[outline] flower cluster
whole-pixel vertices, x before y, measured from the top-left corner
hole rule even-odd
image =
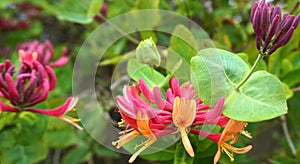
[[[296,16],[285,13],[282,17],[282,10],[280,6],[272,6],[269,2],[267,3],[263,0],[259,3],[254,1],[250,15],[250,17],[256,36],[256,47],[262,54],[269,55],[276,51],[280,47],[288,43],[300,21],[300,13]]]
[[[25,43],[23,47],[31,47],[26,49],[19,49],[19,53],[21,64],[20,68],[17,72],[16,78],[14,79],[15,70],[15,66],[8,60],[5,61],[5,63],[0,63],[0,70],[1,74],[0,79],[0,97],[4,98],[10,102],[10,104],[7,104],[1,101],[0,102],[0,112],[15,112],[28,111],[47,115],[56,117],[74,125],[76,128],[83,129],[77,124],[78,120],[65,116],[67,112],[73,109],[77,102],[77,97],[71,97],[61,106],[54,109],[50,109],[46,110],[34,108],[34,105],[38,104],[46,100],[50,91],[56,87],[56,76],[49,62],[53,55],[53,51],[51,43],[48,41],[46,42],[47,46],[44,46],[35,41],[31,42]]]
[[[243,153],[248,152],[251,148],[251,146],[239,149],[234,147],[230,144],[225,143],[229,140],[230,136],[236,137],[240,132],[244,132],[245,123],[237,125],[239,127],[234,134],[230,133],[234,127],[232,125],[233,120],[231,120],[222,114],[222,111],[224,103],[224,98],[221,98],[214,107],[207,106],[198,98],[194,89],[190,82],[186,82],[180,86],[177,78],[170,78],[170,87],[166,92],[166,99],[163,98],[159,87],[154,87],[152,91],[141,78],[137,85],[125,86],[123,92],[123,96],[120,95],[115,98],[119,107],[119,111],[123,120],[119,125],[126,127],[118,141],[112,143],[118,148],[129,142],[138,135],[141,135],[148,139],[138,151],[132,155],[128,162],[132,163],[140,153],[153,144],[159,138],[166,135],[170,135],[180,133],[183,144],[188,154],[192,157],[194,156],[193,147],[188,137],[188,133],[203,136],[210,139],[215,142],[232,157],[232,153],[230,152]],[[215,124],[226,129],[222,133],[212,133],[201,130],[198,127],[205,124]],[[220,156],[220,151],[218,151],[215,160],[217,162]]]
[[[65,65],[68,61],[69,60],[67,56],[68,55],[68,51],[65,47],[63,50],[61,57],[56,61],[52,63],[50,63],[50,62],[54,55],[54,52],[53,47],[50,41],[48,40],[45,41],[44,44],[43,44],[36,40],[32,41],[31,41],[23,43],[18,46],[19,55],[21,62],[24,60],[28,60],[32,61],[36,60],[40,62],[40,63],[44,65],[48,65],[52,67],[60,67]]]

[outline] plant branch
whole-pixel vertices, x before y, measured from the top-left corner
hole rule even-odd
[[[292,154],[295,158],[296,156],[296,149],[294,144],[292,140],[289,132],[287,123],[286,118],[286,117],[287,116],[284,115],[280,116],[280,117],[283,130],[285,136],[291,151]]]
[[[98,16],[103,20],[109,24],[107,25],[110,25],[112,27],[118,32],[123,35],[129,40],[133,43],[138,45],[140,42],[140,41],[129,35],[125,35],[126,33],[120,28],[112,22],[104,17],[103,15],[99,13],[99,14],[96,15]]]
[[[295,87],[297,88],[292,88],[291,90],[292,92],[296,92],[300,91],[300,87]]]
[[[264,55],[263,56],[260,52],[255,62],[247,76],[237,85],[236,90],[239,91],[239,89],[250,77],[251,76],[258,65],[261,59],[263,59]]]

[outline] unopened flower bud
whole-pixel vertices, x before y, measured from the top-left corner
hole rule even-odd
[[[151,37],[150,38],[142,41],[138,46],[136,50],[136,56],[139,61],[146,64],[159,66],[161,61],[161,58],[156,46],[154,42]]]

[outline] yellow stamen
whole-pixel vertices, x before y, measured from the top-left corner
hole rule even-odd
[[[130,141],[140,134],[138,131],[134,130],[129,133],[123,136],[122,135],[118,141],[112,142],[112,145],[116,146],[117,150],[118,149],[122,146]]]
[[[146,141],[145,140],[144,146],[132,155],[128,162],[130,163],[134,162],[134,161],[140,153],[146,149],[154,143],[156,142],[156,139],[150,139]]]

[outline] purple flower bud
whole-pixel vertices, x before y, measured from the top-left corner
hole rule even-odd
[[[300,13],[295,17],[287,13],[282,16],[282,11],[280,6],[271,6],[271,4],[266,2],[263,0],[259,3],[254,1],[250,15],[250,19],[252,23],[256,36],[256,47],[261,53],[265,55],[269,55],[276,51],[280,47],[288,43],[292,36],[295,28],[297,27],[300,21]]]
[[[256,10],[258,6],[258,2],[257,1],[253,3],[250,15],[250,20],[253,21],[253,18]]]
[[[268,31],[267,37],[264,44],[263,51],[266,51],[272,38],[272,37],[275,33],[279,27],[279,21],[280,17],[281,16],[277,15],[276,16],[273,20],[271,25]]]

